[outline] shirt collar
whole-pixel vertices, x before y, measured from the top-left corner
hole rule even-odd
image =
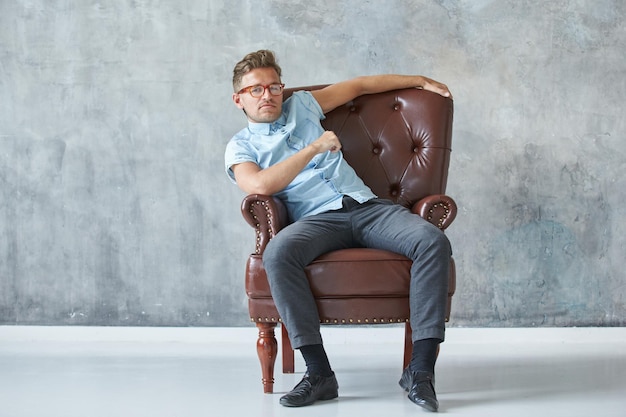
[[[261,123],[249,122],[248,127],[252,133],[264,135],[268,135],[277,131],[284,127],[286,124],[286,118],[284,114],[281,115],[275,122],[271,123]]]

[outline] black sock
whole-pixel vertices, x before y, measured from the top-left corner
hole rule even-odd
[[[414,341],[413,345],[412,357],[409,366],[412,371],[425,371],[433,373],[437,357],[438,347],[441,342],[441,339],[432,338]]]
[[[332,370],[325,350],[322,344],[317,344],[315,345],[309,345],[299,348],[307,366],[307,371],[312,375],[319,375],[325,377],[332,376]]]

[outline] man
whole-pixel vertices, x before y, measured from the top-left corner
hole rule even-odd
[[[321,254],[337,249],[357,246],[384,249],[403,254],[413,260],[410,299],[413,353],[410,365],[403,372],[400,383],[414,403],[431,411],[437,411],[438,403],[433,385],[434,369],[439,344],[444,340],[448,271],[451,250],[448,240],[440,230],[403,207],[378,198],[361,180],[343,158],[339,139],[333,132],[324,130],[320,122],[326,113],[361,95],[412,87],[426,89],[451,98],[447,86],[422,76],[384,75],[359,77],[310,92],[296,92],[283,103],[283,87],[280,67],[271,51],[261,50],[249,54],[234,67],[232,101],[247,116],[248,126],[233,137],[227,145],[225,156],[226,171],[231,179],[246,193],[274,195],[284,202],[293,223],[282,230],[269,242],[262,258],[275,304],[289,335],[292,346],[303,354],[307,369],[302,380],[292,391],[281,397],[280,403],[285,406],[305,406],[319,400],[328,400],[338,397],[338,384],[322,343],[318,312],[304,270],[305,266]]]

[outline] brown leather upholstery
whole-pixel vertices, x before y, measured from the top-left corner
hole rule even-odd
[[[453,110],[453,101],[431,92],[415,89],[407,89],[359,97],[352,102],[329,113],[322,123],[326,129],[334,131],[341,140],[343,155],[368,186],[380,197],[392,200],[409,208],[443,230],[454,220],[457,210],[455,203],[445,192],[451,148]],[[405,323],[405,344],[404,365],[408,363],[411,351],[408,295],[411,261],[404,256],[381,250],[357,248],[336,251],[321,256],[309,265],[306,270],[317,302],[321,322],[331,324],[358,324]],[[274,330],[280,319],[273,302],[261,258],[267,242],[288,223],[285,206],[275,197],[260,195],[248,195],[242,203],[242,215],[256,231],[256,246],[247,263],[245,285],[249,301],[250,318],[260,328],[257,348],[262,368],[264,392],[272,392],[274,365],[277,353],[277,345]],[[294,357],[284,326],[282,326],[283,372],[294,372]],[[451,260],[447,317],[449,318],[451,299],[456,287],[454,260]],[[320,88],[324,86],[285,90],[285,100],[295,90]]]

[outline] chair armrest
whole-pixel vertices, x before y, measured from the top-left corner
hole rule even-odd
[[[288,224],[288,217],[286,208],[280,199],[272,196],[257,194],[246,195],[242,202],[241,211],[244,218],[256,231],[256,241],[255,254],[262,254],[269,240]]]
[[[452,223],[456,216],[457,212],[457,206],[455,202],[451,197],[441,194],[436,195],[430,195],[416,202],[412,208],[412,212],[419,215],[442,230],[444,230]]]

